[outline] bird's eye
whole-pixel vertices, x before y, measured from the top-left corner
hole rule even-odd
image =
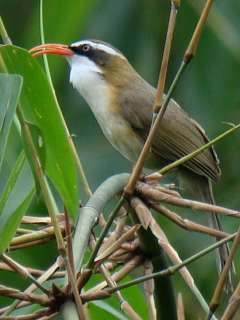
[[[82,47],[82,51],[84,52],[88,52],[90,49],[90,45],[86,44],[85,43]]]

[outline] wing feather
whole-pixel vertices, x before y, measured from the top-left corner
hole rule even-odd
[[[189,117],[185,111],[173,100],[171,100],[168,106],[160,125],[159,131],[152,145],[152,152],[156,155],[164,159],[168,163],[176,160],[194,151],[209,141],[204,131],[198,123]],[[143,83],[135,83],[135,85],[142,89],[134,95],[132,90],[131,92],[125,91],[121,96],[120,103],[122,114],[131,125],[132,128],[145,140],[148,134],[150,128],[152,115],[152,109],[155,93],[155,89],[148,84],[141,78],[137,80]],[[213,147],[211,147],[194,158],[185,163],[183,166],[200,175],[202,175],[216,181],[220,176],[219,162]]]

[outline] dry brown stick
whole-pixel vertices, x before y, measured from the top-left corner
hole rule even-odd
[[[158,204],[149,202],[148,205],[158,212],[159,212],[172,221],[181,227],[187,230],[192,231],[198,232],[219,238],[223,238],[227,236],[228,234],[218,230],[205,226],[195,223],[187,219],[184,219],[169,209]],[[141,202],[143,201],[136,197],[131,199],[131,204],[141,222],[142,225],[146,230],[150,225],[152,217],[149,213],[149,210],[145,203]]]
[[[142,319],[136,312],[130,304],[124,299],[121,304],[121,309],[130,319],[135,320],[142,320]]]
[[[153,292],[154,294],[154,281],[155,280],[151,279],[143,283],[148,307],[148,319],[151,320],[155,320],[156,318],[156,310],[154,298]],[[153,273],[153,266],[151,262],[152,261],[146,260],[144,263],[144,275],[146,275],[146,276]]]
[[[228,274],[229,271],[232,266],[233,260],[239,245],[240,241],[240,228],[239,228],[235,237],[227,259],[223,269],[219,277],[218,282],[213,295],[210,302],[210,310],[212,314],[215,312],[219,305],[222,293],[223,293]]]
[[[2,285],[0,285],[0,295],[17,299],[24,301],[27,301],[33,303],[39,304],[43,306],[47,306],[51,305],[52,301],[51,298],[45,295],[39,295],[27,293],[24,293],[19,290],[12,288],[7,287]]]
[[[37,280],[39,283],[43,283],[49,279],[56,271],[59,268],[63,265],[63,260],[60,256],[53,265],[44,272]],[[9,306],[3,310],[1,310],[0,315],[3,311],[4,313],[5,314],[9,314],[7,313],[13,310],[19,306],[20,307],[24,305],[24,302],[19,302],[21,301],[16,300]],[[35,284],[31,284],[24,292],[24,293],[29,294],[31,293],[37,288]]]
[[[146,230],[148,229],[151,223],[152,217],[151,212],[150,214],[149,210],[143,201],[136,197],[132,197],[130,202],[131,206],[134,210],[135,211],[140,222],[143,228]]]
[[[48,217],[40,217],[28,216],[24,216],[21,221],[21,224],[25,224],[36,225],[41,224],[39,225],[51,224],[51,219]]]
[[[52,311],[50,308],[46,308],[46,309],[39,310],[31,314],[26,315],[12,316],[6,316],[0,317],[1,320],[33,320],[37,319],[39,320],[48,319],[52,319],[52,316],[57,314],[57,313]]]
[[[28,269],[21,265],[11,258],[6,255],[7,254],[2,254],[1,257],[2,260],[13,269],[18,273],[24,278],[28,278],[41,290],[45,293],[45,294],[50,295],[50,294],[49,290],[45,288],[29,273]]]
[[[229,320],[233,319],[234,316],[239,308],[240,302],[240,282],[239,282],[235,290],[229,300],[228,306],[227,307],[221,319],[222,320]]]
[[[203,28],[206,23],[211,7],[213,3],[213,0],[207,0],[202,12],[200,18],[194,31],[194,33],[192,37],[188,47],[184,55],[184,61],[188,63],[189,63],[192,58],[196,55],[197,47],[198,49],[199,42]]]
[[[117,291],[116,294],[120,303],[120,305],[122,310],[130,319],[135,320],[141,320],[140,316],[139,316],[129,303],[124,299],[120,291]],[[117,286],[116,285],[115,281],[113,280],[110,273],[106,268],[102,268],[102,266],[100,266],[101,271],[104,275],[107,283],[110,288],[113,287]]]
[[[202,233],[220,239],[224,238],[230,234],[228,234],[222,231],[193,222],[191,220],[182,218],[181,216],[165,207],[158,204],[153,203],[149,203],[150,206],[155,210],[178,225],[179,226],[189,231],[192,231]]]
[[[11,245],[10,248],[11,251],[21,249],[30,247],[38,245],[44,244],[54,239],[55,237],[53,233],[51,236],[37,240],[26,242],[20,243],[16,245]]]
[[[45,316],[44,316],[38,319],[41,320],[46,320],[55,319],[56,320],[56,316],[58,315],[58,312],[53,312],[52,314]]]
[[[217,214],[221,214],[232,217],[236,218],[240,218],[240,212],[235,210],[233,210],[219,206],[196,201],[177,197],[175,196],[170,195],[153,188],[150,186],[144,183],[140,182],[138,182],[136,188],[137,192],[138,192],[144,196],[145,198],[160,202],[159,201],[165,202],[169,204],[178,206],[183,207],[190,208],[194,210],[199,210],[205,212],[213,212]]]
[[[43,270],[32,268],[27,267],[28,272],[32,274],[33,276],[37,276],[38,277],[44,274],[45,271]],[[14,269],[10,267],[10,266],[2,262],[0,262],[0,270],[8,271],[13,272],[14,272]],[[65,272],[61,271],[59,271],[54,274],[53,274],[52,278],[60,278],[64,276],[65,274]]]
[[[73,254],[72,237],[72,230],[71,225],[69,219],[68,213],[66,211],[66,207],[64,211],[65,223],[66,238],[67,246],[67,257],[74,276],[75,278],[75,272],[74,259]]]
[[[163,55],[160,71],[158,83],[157,88],[158,88],[153,109],[154,114],[158,113],[161,107],[163,98],[165,85],[168,66],[173,37],[174,29],[175,29],[176,19],[179,5],[180,4],[175,1],[171,1],[171,10],[169,20],[167,33],[165,45]]]
[[[78,290],[75,272],[74,260],[73,253],[72,240],[71,227],[68,215],[65,208],[64,212],[65,222],[65,223],[67,242],[67,254],[64,259],[65,259],[66,269],[67,267],[68,281],[71,288],[76,305],[76,309],[79,317],[82,320],[87,319],[85,310],[80,296],[78,292]]]
[[[102,252],[114,242],[121,236],[124,231],[125,223],[126,225],[127,215],[125,214],[117,217],[116,226],[115,230],[110,235],[107,239],[106,237],[106,242],[105,239],[98,252],[99,254]]]
[[[28,216],[24,216],[22,219],[21,224],[34,224],[32,225],[37,224],[51,224],[51,219],[48,217],[42,217]]]
[[[132,238],[132,237],[140,227],[140,225],[135,225],[125,233],[116,241],[103,252],[98,255],[95,260],[95,262],[97,262],[101,260],[105,259],[110,256],[113,252],[119,249],[122,243],[128,240],[130,239],[128,238]]]
[[[18,228],[16,232],[18,234],[28,234],[33,232],[33,229],[19,228]]]
[[[67,270],[69,283],[71,286],[71,290],[72,288],[73,295],[76,305],[76,310],[80,320],[84,320],[88,319],[86,317],[85,309],[84,309],[81,297],[79,294],[77,286],[77,282],[75,276],[72,271],[70,263],[67,257],[65,259],[65,263]]]
[[[136,250],[139,246],[139,240],[137,237],[136,239],[130,242],[123,243],[121,244],[121,248],[129,252],[133,252],[136,251]]]
[[[144,260],[144,258],[143,257],[138,255],[139,256],[136,256],[129,261],[118,271],[111,275],[112,280],[116,282],[121,280],[122,279],[132,271],[138,267]],[[107,281],[103,281],[94,287],[85,292],[84,295],[92,294],[92,293],[100,291],[100,290],[105,288],[108,284],[107,285]]]
[[[135,255],[133,253],[129,252],[126,252],[124,249],[124,252],[114,255],[112,255],[109,259],[109,260],[115,262],[113,261],[123,264],[132,259]]]
[[[164,187],[158,184],[159,185],[155,185],[154,188],[155,189],[163,192],[170,195],[175,196],[179,198],[182,198],[179,192],[175,190],[169,189],[168,187]]]
[[[177,303],[177,312],[178,320],[185,320],[184,309],[184,307],[182,295],[181,293],[178,294]]]
[[[10,244],[12,246],[21,244],[36,240],[42,239],[54,235],[54,227],[52,226],[48,227],[47,227],[41,230],[35,231],[30,234],[27,234],[19,236],[13,238]],[[63,233],[65,232],[65,229],[63,224],[59,224],[62,234]]]

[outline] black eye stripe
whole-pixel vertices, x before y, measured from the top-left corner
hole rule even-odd
[[[69,48],[74,52],[80,54],[86,54],[86,53],[91,51],[93,50],[91,46],[88,44],[83,44],[79,46],[71,46],[70,44]]]
[[[75,53],[80,56],[84,56],[88,58],[95,63],[100,66],[104,66],[107,62],[109,59],[110,55],[103,50],[93,47],[89,44],[85,43],[87,44],[82,44],[78,46],[70,45],[69,48]]]

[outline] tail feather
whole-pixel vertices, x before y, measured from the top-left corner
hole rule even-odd
[[[190,189],[194,194],[194,198],[199,201],[205,202],[211,204],[215,204],[215,202],[212,190],[212,184],[210,180],[205,177],[197,175],[197,174],[184,170],[181,175],[184,181],[184,186],[187,185],[187,189]],[[229,248],[228,244],[224,244],[218,248],[217,255],[217,262],[219,274],[221,272],[224,266],[229,255]],[[211,211],[209,218],[209,225],[213,228],[223,231],[220,221],[219,216],[215,213]],[[232,267],[228,274],[228,277],[225,290],[232,292],[234,288],[234,279],[235,269],[233,264]]]

